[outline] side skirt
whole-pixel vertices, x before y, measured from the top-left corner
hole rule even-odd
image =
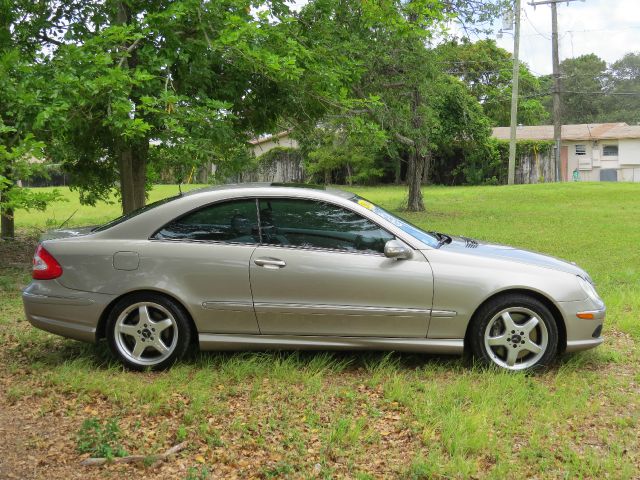
[[[391,350],[409,352],[445,354],[463,354],[464,339],[393,338],[377,337],[341,337],[319,336],[267,335],[225,334],[218,334],[200,333],[199,338],[199,345],[201,350],[231,351],[276,349],[281,350]]]

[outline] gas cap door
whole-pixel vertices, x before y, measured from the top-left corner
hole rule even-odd
[[[113,259],[113,263],[114,269],[119,270],[124,270],[128,271],[137,270],[139,265],[139,256],[137,252],[129,251],[119,251],[114,254]]]

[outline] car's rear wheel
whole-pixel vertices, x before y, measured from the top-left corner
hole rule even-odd
[[[491,300],[481,307],[475,315],[471,325],[469,339],[472,352],[477,359],[488,365],[493,364],[509,370],[535,370],[547,366],[555,359],[558,348],[558,329],[554,317],[544,303],[533,297],[519,294],[508,294]]]
[[[136,370],[150,369],[159,370],[167,368],[184,355],[189,345],[191,336],[191,327],[186,312],[172,300],[162,295],[153,293],[138,293],[124,298],[115,305],[107,319],[106,334],[111,351],[117,356],[126,367]]]

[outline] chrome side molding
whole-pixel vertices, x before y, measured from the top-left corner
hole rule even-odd
[[[378,337],[351,337],[315,336],[272,335],[226,334],[199,333],[199,345],[202,350],[211,350],[230,351],[276,349],[289,350],[392,350],[408,352],[447,354],[462,354],[464,347],[463,339],[396,338]]]

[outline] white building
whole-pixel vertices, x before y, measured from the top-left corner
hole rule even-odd
[[[270,150],[277,147],[290,148],[298,148],[298,142],[290,136],[291,134],[291,130],[287,130],[279,133],[255,138],[249,141],[250,147],[255,157],[259,157]]]
[[[561,174],[563,181],[571,180],[576,169],[578,170],[580,181],[615,181],[640,182],[640,125],[631,126],[625,123],[605,123],[603,124],[589,124],[563,125],[561,136]],[[517,140],[540,140],[553,141],[553,125],[545,125],[541,126],[517,126]],[[503,140],[510,140],[510,127],[497,127],[493,129],[493,137]]]

